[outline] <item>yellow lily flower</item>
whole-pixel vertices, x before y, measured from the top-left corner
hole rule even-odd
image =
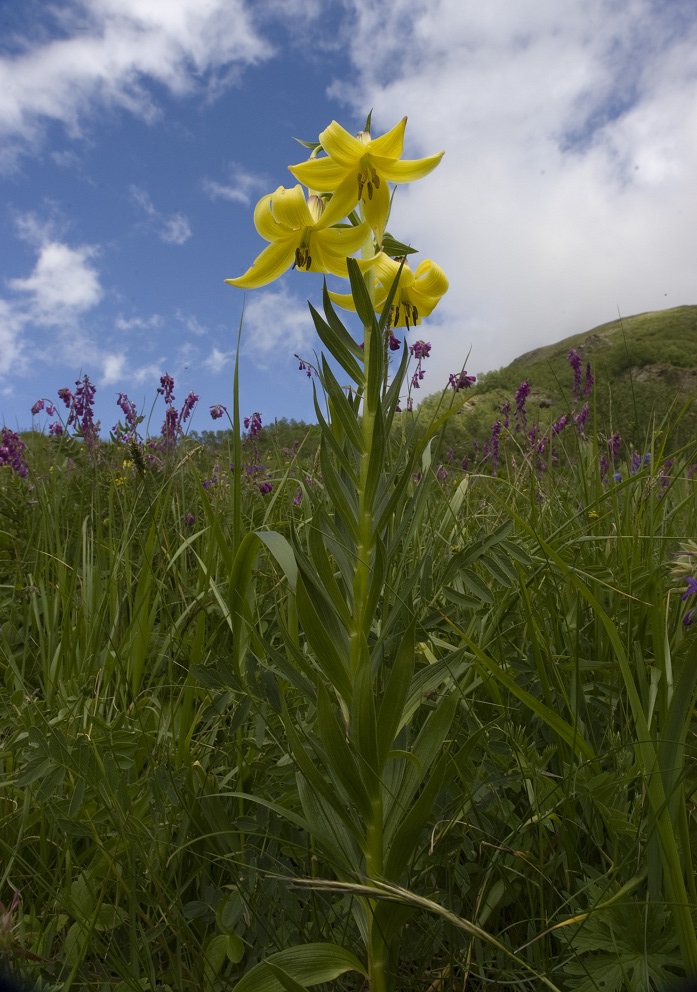
[[[327,157],[314,158],[289,168],[294,177],[309,188],[319,192],[333,192],[332,205],[346,217],[359,201],[363,204],[364,214],[381,246],[389,209],[390,195],[387,182],[404,183],[424,177],[438,165],[444,153],[417,160],[401,160],[407,119],[405,116],[393,129],[373,140],[369,132],[362,132],[355,138],[334,120],[318,137]]]
[[[399,273],[399,283],[392,303],[389,326],[393,328],[417,326],[423,317],[429,316],[449,287],[448,281],[442,269],[434,261],[427,259],[423,260],[413,273],[406,261],[400,270],[400,263],[381,252],[375,259],[374,270],[376,278],[375,305],[376,312],[381,309],[395,280]],[[356,310],[352,295],[330,292],[329,295],[333,302],[345,309]]]
[[[292,266],[302,270],[329,273],[340,276],[347,276],[346,260],[365,243],[369,229],[366,222],[356,226],[337,228],[330,226],[346,214],[338,214],[331,200],[326,210],[323,199],[312,194],[307,201],[300,184],[291,189],[280,187],[273,193],[262,197],[254,210],[254,223],[259,234],[270,243],[260,254],[250,268],[241,276],[224,281],[242,289],[258,288],[272,282]],[[372,259],[362,264],[362,268],[372,266]]]

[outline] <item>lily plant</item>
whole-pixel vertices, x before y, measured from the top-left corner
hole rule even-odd
[[[420,590],[430,571],[430,552],[416,540],[435,474],[429,471],[430,441],[456,406],[429,429],[397,446],[391,439],[409,361],[409,349],[404,342],[398,367],[387,374],[393,327],[412,328],[432,313],[449,286],[437,263],[425,260],[413,272],[403,257],[413,251],[386,234],[392,184],[423,178],[440,163],[443,153],[411,161],[402,159],[406,118],[381,137],[372,138],[369,119],[356,138],[333,121],[320,135],[307,162],[289,167],[292,175],[309,190],[279,188],[261,200],[253,214],[257,230],[270,244],[243,276],[226,281],[239,288],[262,286],[293,268],[350,277],[350,293],[332,297],[342,306],[356,310],[363,324],[363,341],[356,341],[339,319],[325,284],[322,315],[310,304],[311,317],[323,345],[350,384],[342,387],[325,355],[321,355],[315,380],[315,409],[321,432],[320,467],[325,496],[312,495],[312,518],[305,538],[261,531],[243,537],[235,557],[231,579],[237,668],[243,678],[248,655],[308,695],[314,722],[309,736],[300,734],[281,692],[281,712],[289,753],[295,764],[298,806],[284,809],[263,796],[233,794],[273,809],[303,830],[333,863],[336,879],[308,881],[356,887],[351,911],[363,946],[362,954],[335,944],[313,944],[285,949],[252,966],[239,981],[234,992],[298,992],[354,969],[367,979],[371,992],[391,992],[395,987],[404,921],[416,909],[403,894],[416,851],[422,849],[433,806],[452,769],[447,742],[463,686],[454,687],[467,665],[450,655],[425,667],[417,665],[417,627],[427,605]],[[281,605],[287,665],[253,625],[255,559],[261,551],[272,554],[286,578],[286,599]],[[456,525],[459,493],[441,525],[447,535]],[[317,381],[327,400],[328,417],[317,400]],[[425,692],[436,694],[425,708]]]

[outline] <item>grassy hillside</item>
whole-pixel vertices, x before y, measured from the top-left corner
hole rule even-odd
[[[569,350],[576,349],[584,365],[590,362],[596,386],[588,399],[596,423],[608,433],[619,431],[626,443],[641,449],[653,428],[663,431],[662,437],[673,447],[687,442],[697,434],[697,407],[694,402],[697,389],[697,306],[691,305],[622,318],[522,355],[504,368],[484,374],[471,390],[459,416],[447,429],[444,443],[449,446],[471,445],[474,439],[485,440],[494,422],[501,418],[501,407],[508,399],[514,407],[513,397],[521,382],[528,380],[531,389],[527,404],[529,419],[544,428],[574,407],[573,374],[568,361]],[[443,401],[441,394],[428,396],[420,406],[422,416],[431,412]],[[688,408],[676,427],[679,412],[686,403]],[[452,395],[447,402],[461,402],[461,395]]]

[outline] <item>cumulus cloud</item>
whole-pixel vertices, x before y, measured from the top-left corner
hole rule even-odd
[[[161,315],[157,314],[153,314],[148,317],[135,316],[130,318],[126,318],[119,316],[116,318],[114,324],[116,329],[125,331],[134,330],[149,330],[158,328],[162,325],[163,319]]]
[[[48,354],[40,352],[31,328],[49,328],[60,332],[58,338],[53,340],[51,355],[63,350],[61,334],[71,338],[73,353],[83,351],[86,358],[88,345],[80,330],[80,318],[99,305],[104,295],[99,273],[94,262],[99,253],[95,246],[85,245],[74,247],[58,239],[53,221],[42,222],[34,213],[16,217],[16,224],[20,237],[36,250],[36,261],[29,275],[6,280],[9,295],[0,298],[0,347],[4,356],[3,370],[14,373],[25,371],[31,361]]]
[[[133,184],[130,188],[131,199],[145,214],[160,239],[167,244],[182,245],[191,237],[192,233],[190,224],[186,216],[180,212],[167,214],[156,209],[148,192],[140,187]]]
[[[50,326],[62,326],[99,303],[103,294],[98,274],[91,262],[96,253],[95,248],[88,246],[73,248],[66,244],[51,241],[42,246],[33,272],[27,278],[16,278],[8,281],[9,287],[17,293],[26,294],[28,298],[28,312],[35,323]]]
[[[16,166],[18,155],[38,147],[48,122],[60,122],[71,137],[80,136],[98,108],[119,108],[147,120],[154,120],[160,112],[150,85],[154,81],[180,97],[204,86],[217,91],[233,82],[241,68],[270,57],[273,47],[261,37],[243,0],[77,0],[68,7],[53,8],[52,13],[60,22],[61,35],[39,43],[23,45],[18,53],[0,57],[0,137],[4,138],[0,164],[7,169]]]
[[[528,349],[617,317],[617,307],[625,314],[694,302],[697,143],[697,9],[685,0],[667,4],[638,0],[613,5],[601,0],[534,0],[512,5],[505,0],[490,0],[486,5],[450,0],[398,0],[386,6],[351,2],[354,76],[336,82],[333,95],[349,101],[358,123],[372,105],[375,134],[387,129],[408,113],[406,158],[447,150],[438,172],[411,186],[398,188],[390,229],[440,263],[449,275],[452,288],[418,336],[432,338],[431,380],[435,389],[472,349],[469,362],[475,371],[500,366]],[[381,59],[374,59],[374,37],[381,38]]]
[[[101,382],[102,386],[112,385],[119,382],[123,379],[127,364],[126,357],[123,353],[109,353],[103,357],[102,363],[103,367]]]
[[[204,336],[207,334],[207,330],[195,315],[179,310],[177,310],[176,315],[177,319],[193,334],[198,337]]]
[[[202,361],[202,368],[210,374],[216,374],[223,370],[232,360],[234,356],[229,352],[224,352],[215,347],[213,347],[209,355]]]
[[[274,363],[274,355],[279,354],[286,361],[288,355],[300,350],[308,349],[313,339],[312,328],[306,303],[301,301],[290,292],[284,284],[277,284],[277,288],[257,291],[254,295],[249,297],[245,307],[242,337],[242,349],[259,367],[266,368]]]
[[[232,202],[237,202],[247,205],[251,202],[252,195],[264,192],[267,184],[258,175],[246,171],[237,163],[231,163],[229,169],[229,181],[222,183],[207,178],[203,180],[202,186],[205,193],[211,200],[222,199]]]

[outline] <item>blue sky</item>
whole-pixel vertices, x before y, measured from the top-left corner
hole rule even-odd
[[[293,137],[312,139],[334,118],[355,133],[373,107],[373,132],[378,135],[408,114],[406,157],[447,152],[439,169],[420,183],[398,189],[390,229],[445,269],[451,289],[417,335],[433,343],[423,393],[438,390],[464,361],[471,373],[498,367],[527,350],[623,315],[695,302],[697,207],[697,8],[687,0],[516,0],[429,0],[303,0],[65,0],[57,3],[0,1],[0,419],[14,429],[31,426],[30,406],[86,372],[97,386],[98,413],[107,429],[117,420],[116,394],[124,391],[147,412],[162,373],[174,375],[178,401],[192,389],[201,396],[193,427],[207,429],[209,405],[230,402],[237,326],[245,306],[241,359],[242,412],[260,411],[265,423],[282,416],[312,419],[311,387],[293,355],[311,356],[317,346],[306,301],[320,302],[321,277],[292,271],[270,286],[245,293],[222,282],[245,271],[263,246],[251,218],[258,197],[294,181],[286,169],[306,156]]]

